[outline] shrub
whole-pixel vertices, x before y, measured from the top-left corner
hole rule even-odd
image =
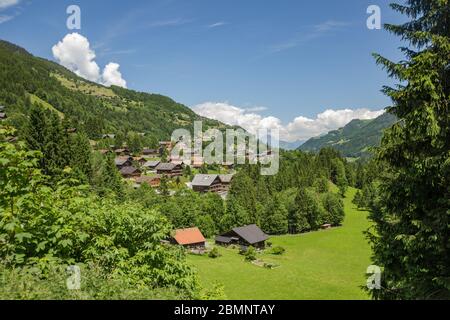
[[[213,259],[219,258],[221,255],[218,249],[216,247],[214,248],[209,252],[208,256]]]
[[[247,250],[244,255],[245,255],[245,260],[248,261],[255,261],[257,259],[256,255],[256,251],[251,245]]]
[[[277,255],[282,255],[284,254],[286,250],[282,247],[280,246],[276,246],[278,247],[274,247],[272,250],[272,254]]]

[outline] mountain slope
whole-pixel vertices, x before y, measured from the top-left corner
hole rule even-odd
[[[396,121],[396,117],[390,114],[386,113],[375,119],[371,120],[353,120],[343,128],[330,132],[326,135],[310,139],[298,149],[304,151],[316,152],[325,147],[331,147],[341,152],[344,156],[357,158],[369,156],[371,147],[378,146],[380,142],[385,129],[393,125]]]
[[[65,68],[53,62],[33,56],[24,49],[5,41],[0,41],[0,105],[5,105],[9,121],[20,129],[24,122],[30,103],[36,102],[48,109],[55,110],[74,128],[85,130],[93,140],[105,133],[115,133],[119,131],[145,133],[158,139],[168,139],[174,129],[183,128],[192,131],[194,121],[203,120],[204,129],[213,128],[224,129],[229,127],[220,122],[200,117],[187,107],[178,103],[167,97],[155,94],[143,93],[117,87],[105,87],[79,77]]]

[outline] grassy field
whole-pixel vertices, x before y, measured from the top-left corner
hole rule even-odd
[[[279,264],[278,268],[271,270],[256,266],[244,261],[243,257],[238,254],[237,250],[219,248],[223,256],[215,260],[207,257],[190,255],[188,261],[198,269],[202,284],[207,288],[216,282],[223,284],[228,299],[259,300],[274,300],[281,299],[296,300],[325,299],[352,300],[369,299],[368,295],[359,287],[365,285],[365,272],[370,263],[370,248],[362,232],[367,229],[369,225],[366,212],[358,211],[351,202],[355,194],[356,189],[350,189],[345,200],[346,219],[342,227],[328,230],[293,236],[287,236],[273,237],[270,241],[285,248],[286,252],[283,256],[277,257],[266,253],[260,254],[258,258],[264,261]]]

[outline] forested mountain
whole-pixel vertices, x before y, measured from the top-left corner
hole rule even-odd
[[[341,152],[344,156],[356,158],[369,156],[370,147],[378,146],[380,144],[383,133],[384,130],[392,126],[396,121],[396,117],[388,113],[386,113],[375,119],[371,120],[361,120],[357,119],[353,120],[343,128],[330,132],[326,135],[319,137],[312,138],[302,145],[299,149],[305,151],[317,152],[326,147],[331,147]]]
[[[53,62],[33,56],[24,49],[5,41],[0,41],[0,105],[5,105],[9,120],[13,125],[19,128],[26,122],[24,117],[28,112],[31,104],[36,103],[47,109],[56,110],[69,126],[86,132],[91,139],[97,139],[102,134],[109,133],[116,134],[118,131],[144,133],[157,139],[168,139],[175,128],[182,128],[192,129],[195,120],[203,120],[204,127],[226,128],[226,126],[220,122],[203,118],[197,115],[190,109],[178,103],[167,97],[155,94],[148,94],[113,86],[109,88],[86,80],[79,77],[65,68]]]

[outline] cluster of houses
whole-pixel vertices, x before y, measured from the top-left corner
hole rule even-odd
[[[98,150],[103,154],[114,152],[116,157],[115,164],[123,178],[134,181],[135,187],[139,187],[143,184],[147,184],[152,187],[156,188],[160,187],[162,175],[170,178],[174,178],[183,176],[185,164],[181,158],[177,157],[170,157],[167,163],[155,159],[159,158],[166,150],[170,151],[173,143],[162,141],[159,149],[151,149],[147,148],[143,150],[142,156],[133,157],[128,148],[120,148],[113,151],[106,149]],[[199,193],[213,192],[225,197],[228,191],[234,176],[230,174],[224,175],[217,175],[199,174],[194,177],[193,181],[185,184],[190,188]],[[192,167],[197,168],[201,167],[205,164],[203,158],[197,157],[193,157]],[[110,137],[114,135],[105,135],[105,137]]]
[[[222,246],[239,245],[240,247],[247,248],[251,246],[257,249],[264,249],[269,236],[262,231],[257,225],[249,225],[241,227],[235,228],[215,238],[215,243]],[[175,231],[170,241],[173,244],[182,246],[190,250],[199,250],[201,251],[206,249],[206,240],[199,228],[195,227],[193,228],[183,229],[175,230]]]

